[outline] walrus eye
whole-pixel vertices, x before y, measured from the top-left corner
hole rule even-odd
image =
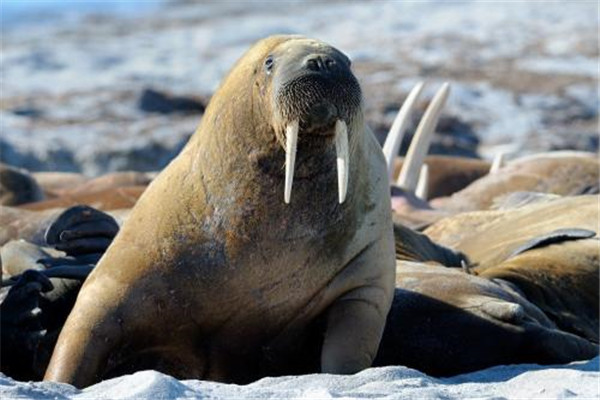
[[[274,61],[273,56],[268,56],[265,61],[264,66],[265,64],[265,69],[268,75],[270,73],[273,67],[274,63]]]

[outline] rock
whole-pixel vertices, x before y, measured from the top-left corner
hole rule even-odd
[[[195,98],[174,96],[149,88],[145,88],[138,101],[138,108],[146,112],[167,114],[174,113],[186,113],[190,114],[203,113],[205,109],[205,103]]]

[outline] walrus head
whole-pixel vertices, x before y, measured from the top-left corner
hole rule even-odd
[[[285,203],[290,203],[293,181],[297,182],[295,192],[303,190],[303,196],[297,193],[296,197],[305,198],[312,193],[322,193],[321,198],[330,198],[327,188],[334,181],[337,168],[338,203],[343,203],[353,191],[354,170],[360,163],[356,150],[365,130],[362,109],[362,96],[359,84],[351,70],[349,58],[333,47],[320,41],[296,35],[274,35],[257,42],[239,59],[212,98],[205,112],[198,134],[191,142],[199,151],[203,159],[212,160],[207,168],[229,170],[224,176],[247,176],[253,172],[247,168],[257,168],[264,177],[273,180],[265,181],[263,188],[283,187]],[[236,182],[237,191],[247,198],[251,195],[247,192],[257,189],[260,176],[252,180],[254,187],[242,187]]]
[[[349,169],[348,126],[355,118],[361,107],[361,92],[359,84],[350,68],[351,63],[348,57],[333,47],[317,40],[300,37],[293,38],[275,47],[264,59],[263,67],[265,78],[271,80],[271,86],[273,128],[279,142],[283,144],[286,152],[284,198],[285,203],[290,203],[298,138],[311,143],[313,147],[326,147],[332,140],[335,144],[337,163],[339,203],[344,203],[347,190]]]

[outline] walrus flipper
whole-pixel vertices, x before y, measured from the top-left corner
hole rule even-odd
[[[44,317],[41,312],[40,303],[42,293],[52,290],[53,286],[50,280],[35,270],[29,270],[22,274],[14,285],[8,292],[0,305],[2,361],[0,371],[18,380],[39,379],[44,372],[34,371],[36,362],[36,352],[40,351],[46,332],[43,325]]]
[[[69,255],[76,257],[83,254],[102,254],[110,244],[112,240],[119,230],[119,226],[113,217],[103,212],[88,206],[82,205],[67,208],[49,227],[45,234],[45,239],[47,244],[65,252]]]
[[[480,276],[492,280],[510,282],[553,321],[560,330],[573,334],[595,343],[599,342],[598,326],[600,322],[599,307],[599,291],[598,286],[600,274],[600,242],[594,238],[564,242],[530,250],[511,258],[500,264],[482,271]]]
[[[327,373],[346,374],[355,373],[371,366],[377,353],[385,325],[387,314],[392,301],[394,280],[393,275],[395,271],[391,270],[387,273],[387,265],[393,264],[391,248],[391,238],[383,237],[370,246],[351,261],[331,284],[333,288],[339,284],[348,285],[347,279],[351,276],[370,274],[369,286],[360,286],[350,290],[334,301],[327,311],[327,323],[321,357],[321,372]]]
[[[529,250],[530,250],[566,241],[592,238],[592,237],[596,236],[596,232],[588,229],[572,228],[566,229],[558,229],[549,233],[533,238],[517,248],[513,252],[509,257],[510,258],[514,257]]]
[[[395,254],[397,260],[421,262],[436,262],[444,266],[460,268],[464,265],[469,265],[469,259],[462,253],[438,244],[434,242],[425,235],[398,223],[394,223]]]

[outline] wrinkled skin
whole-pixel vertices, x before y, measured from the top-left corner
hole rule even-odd
[[[504,209],[466,213],[446,218],[426,229],[427,241],[405,228],[396,237],[397,251],[406,261],[399,261],[396,292],[375,365],[401,364],[414,367],[433,375],[453,375],[500,364],[529,362],[542,364],[561,363],[592,358],[598,354],[599,293],[600,243],[598,239],[598,196],[581,196],[565,198],[534,196],[524,203],[519,201]],[[466,272],[441,267],[456,266],[456,256],[465,260]],[[453,247],[458,253],[449,252],[443,245]]]
[[[321,42],[294,36],[274,36],[258,42],[235,66],[212,98],[199,128],[180,155],[154,180],[133,209],[131,215],[83,287],[59,339],[45,378],[84,387],[112,374],[152,368],[183,378],[197,378],[246,383],[262,376],[306,372],[352,373],[372,365],[393,295],[394,246],[384,159],[377,141],[364,125],[358,85],[349,68],[349,61],[341,52]],[[338,201],[333,126],[341,118],[348,126],[349,156],[349,179],[347,197],[341,205]],[[297,118],[300,124],[294,181],[290,205],[283,202],[285,126]],[[319,337],[320,356],[312,357],[298,344],[311,341]]]
[[[573,292],[583,288],[574,281],[560,291],[549,283],[555,275],[548,273],[546,282],[530,277],[515,285],[511,279],[480,277],[438,264],[398,261],[395,296],[387,321],[381,345],[374,365],[405,365],[435,376],[450,376],[478,370],[492,366],[521,363],[554,364],[594,358],[598,353],[597,341],[593,341],[589,336],[568,329],[553,317],[562,310],[556,305],[563,301],[579,303],[578,311],[587,311],[583,314],[571,315],[587,326],[592,323],[598,324],[597,294],[583,303],[580,299],[569,300]],[[552,304],[540,305],[539,298],[531,296],[531,291],[521,291],[525,284],[531,285],[536,281],[555,296]],[[580,275],[579,266],[563,266],[562,276],[571,275],[590,280],[588,276]],[[521,263],[518,269],[525,275],[533,271],[530,263]],[[506,269],[501,265],[498,270]],[[597,279],[591,281],[597,285]]]
[[[600,162],[595,154],[587,153],[568,155],[550,152],[513,161],[495,173],[487,175],[475,181],[465,188],[445,198],[440,198],[433,200],[431,206],[453,212],[463,212],[488,209],[492,209],[497,198],[510,193],[522,191],[547,193],[565,196],[572,196],[586,194],[595,194],[599,192]]]

